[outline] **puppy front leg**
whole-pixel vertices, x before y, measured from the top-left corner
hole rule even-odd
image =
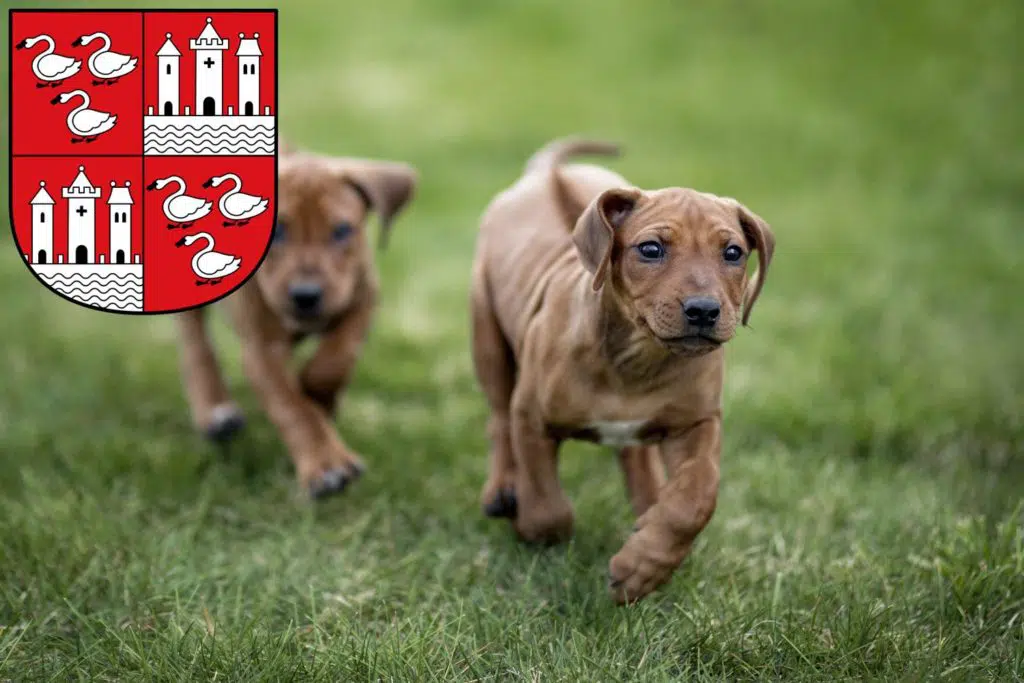
[[[287,368],[288,349],[284,343],[268,343],[257,340],[243,340],[243,363],[247,374],[270,420],[277,428],[295,465],[299,481],[315,499],[342,490],[353,474],[348,467],[339,467],[337,463],[346,462],[344,447],[322,409],[303,394],[296,378]]]
[[[245,423],[240,409],[231,399],[223,379],[220,367],[210,340],[206,325],[206,307],[183,312],[175,316],[179,339],[179,362],[182,379],[193,422],[196,428],[208,438],[218,442],[227,442]]]
[[[374,301],[368,300],[349,313],[333,330],[321,338],[318,348],[300,373],[300,382],[304,395],[322,407],[329,416],[333,416],[337,408],[340,393],[347,387],[369,330],[374,309]]]
[[[717,416],[697,423],[681,436],[662,443],[662,451],[670,470],[669,479],[660,492],[656,503],[640,516],[632,534],[618,553],[611,559],[609,567],[609,587],[613,598],[620,604],[637,600],[667,581],[689,552],[695,538],[711,519],[716,505],[719,480],[720,436],[721,422]]]
[[[303,394],[321,410],[328,421],[332,422],[341,394],[349,383],[370,327],[374,307],[372,301],[367,301],[349,314],[338,327],[322,338],[316,351],[300,373],[300,383]],[[342,447],[332,452],[334,459],[331,464],[344,470],[350,480],[357,477],[366,469],[362,459],[346,445],[338,435],[338,442]]]
[[[571,537],[573,529],[573,509],[560,484],[557,469],[557,454],[559,443],[545,433],[541,420],[526,410],[512,408],[512,442],[516,465],[515,476],[516,511],[513,525],[521,539],[529,542],[554,543],[566,541]]]

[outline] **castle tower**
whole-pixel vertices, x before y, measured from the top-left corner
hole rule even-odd
[[[240,39],[236,55],[239,69],[238,82],[238,114],[248,116],[259,114],[260,92],[260,65],[262,54],[258,43],[259,33],[254,33],[252,38],[246,39],[243,32],[238,35]]]
[[[46,264],[55,261],[53,254],[53,219],[54,201],[45,188],[45,181],[40,181],[40,189],[31,201],[32,211],[32,240],[31,247],[33,252],[30,256],[29,262],[37,264]]]
[[[171,33],[166,33],[166,39],[160,50],[156,53],[158,65],[158,115],[171,116],[179,115],[180,61],[181,54],[171,40]]]
[[[100,188],[94,187],[84,173],[84,166],[79,166],[79,172],[70,186],[62,188],[62,197],[67,200],[68,212],[68,263],[85,264],[94,263],[96,259],[95,250],[95,201],[101,194]]]
[[[108,199],[108,203],[110,214],[109,226],[110,230],[110,245],[109,264],[125,264],[132,262],[131,247],[132,223],[131,208],[133,202],[130,192],[130,181],[126,181],[125,187],[117,187],[115,181],[111,181],[111,189]]]
[[[223,81],[223,54],[228,46],[228,41],[220,38],[212,24],[212,18],[207,17],[206,26],[197,38],[190,41],[190,48],[195,52],[196,62],[195,114],[206,116],[222,115]]]

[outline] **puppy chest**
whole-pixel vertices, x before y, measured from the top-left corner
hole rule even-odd
[[[642,442],[641,433],[647,421],[641,420],[630,420],[626,421],[596,421],[590,427],[596,433],[598,443],[609,446],[618,447],[633,445],[638,445]]]
[[[618,448],[634,445],[639,445],[660,440],[664,435],[665,430],[648,420],[597,420],[589,423],[573,427],[553,426],[549,430],[552,436],[559,439],[570,439],[581,440]]]

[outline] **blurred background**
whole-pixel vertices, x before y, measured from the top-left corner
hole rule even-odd
[[[266,624],[309,624],[355,642],[387,612],[396,631],[378,636],[400,653],[419,644],[428,671],[439,643],[490,643],[489,619],[528,623],[536,600],[584,604],[548,619],[589,635],[605,565],[630,525],[615,461],[594,447],[573,445],[562,459],[581,531],[573,550],[539,558],[518,548],[503,525],[480,519],[476,499],[486,471],[485,411],[468,356],[468,280],[477,219],[492,195],[514,180],[528,156],[550,138],[574,133],[621,142],[625,155],[607,164],[641,187],[687,186],[738,198],[773,225],[777,254],[751,323],[728,348],[723,496],[715,520],[666,595],[701,628],[724,630],[709,651],[727,671],[733,645],[753,668],[772,659],[776,645],[731,641],[721,620],[754,618],[779,601],[795,610],[777,622],[792,640],[829,648],[798,613],[823,600],[863,610],[901,580],[914,613],[878,615],[895,639],[876,653],[879,668],[929,652],[945,663],[960,650],[931,651],[927,634],[945,628],[962,637],[962,655],[998,665],[1011,632],[976,631],[964,614],[979,608],[1004,627],[1024,594],[1008,554],[987,556],[987,580],[977,573],[977,557],[1007,525],[1019,540],[1024,423],[1024,197],[1022,4],[1016,0],[908,2],[755,2],[386,0],[346,4],[311,0],[280,5],[279,131],[297,144],[325,153],[404,160],[420,169],[421,189],[378,258],[384,302],[338,423],[343,435],[369,460],[370,474],[341,499],[312,511],[294,496],[291,465],[241,377],[236,343],[221,323],[215,328],[227,371],[251,422],[244,440],[224,457],[192,436],[178,382],[173,331],[169,318],[125,318],[83,310],[45,291],[22,264],[7,230],[0,231],[0,453],[0,569],[6,585],[0,623],[30,623],[11,661],[35,662],[62,625],[150,618],[149,648],[185,639],[167,624],[192,622],[206,608],[240,639],[217,596],[237,595],[245,614]],[[945,545],[977,601],[948,612],[933,559]],[[531,648],[565,647],[556,633],[525,631],[516,662],[494,653],[465,655],[529,670]],[[779,572],[805,579],[812,586],[771,598]],[[621,635],[622,655],[586,650],[594,660],[634,662],[631,636]],[[678,661],[691,642],[673,630],[662,646]],[[450,620],[424,636],[424,606]],[[348,596],[328,617],[315,593]],[[63,637],[110,645],[102,631]],[[494,583],[514,586],[505,603],[494,601]],[[347,657],[336,639],[316,652]],[[469,619],[468,635],[450,630],[458,618]],[[398,653],[395,672],[418,670]],[[678,623],[650,607],[653,624]],[[605,628],[616,629],[621,612],[607,612]],[[414,589],[425,576],[444,586]]]

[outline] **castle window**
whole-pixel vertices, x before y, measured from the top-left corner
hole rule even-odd
[[[172,71],[172,68],[170,63],[169,62],[166,66],[166,73],[167,75],[171,75]]]
[[[120,221],[120,214],[116,212],[114,214],[114,223],[119,223]]]
[[[126,212],[122,212],[121,215],[121,221],[123,222],[127,222],[127,214]]]
[[[46,216],[45,212],[40,212],[39,217],[39,222],[44,224],[46,220]]]

